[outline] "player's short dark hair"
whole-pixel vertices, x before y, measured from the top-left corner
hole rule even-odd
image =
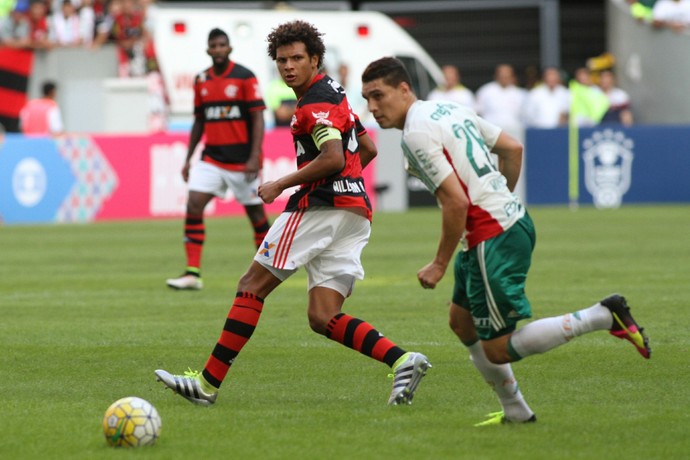
[[[228,34],[224,31],[218,28],[214,28],[209,32],[208,39],[209,42],[214,39],[218,37],[225,37],[227,40],[230,44],[230,40]]]
[[[277,55],[277,49],[282,46],[288,45],[297,42],[303,42],[309,56],[317,56],[318,60],[317,67],[322,68],[325,51],[325,46],[322,39],[323,34],[316,29],[312,24],[299,20],[295,20],[281,25],[273,29],[267,38],[268,44],[267,53],[275,62]]]
[[[392,57],[385,57],[372,62],[367,66],[362,75],[362,82],[365,83],[378,79],[382,79],[385,84],[389,86],[396,87],[403,83],[407,83],[411,90],[413,90],[410,76],[403,63],[399,59]]]
[[[45,98],[49,96],[56,90],[57,86],[55,82],[51,81],[45,81],[42,86],[42,94]]]

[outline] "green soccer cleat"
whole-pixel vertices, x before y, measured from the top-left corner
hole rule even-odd
[[[651,349],[649,345],[649,339],[644,333],[644,329],[638,326],[631,314],[625,298],[619,295],[614,294],[601,301],[600,304],[609,309],[613,317],[613,325],[609,332],[614,336],[631,342],[645,359],[649,359],[651,355]]]
[[[482,422],[478,423],[473,426],[478,427],[491,426],[518,423],[532,423],[537,421],[536,415],[533,414],[530,418],[524,421],[520,422],[516,422],[508,420],[505,416],[503,411],[498,411],[487,414],[488,419]]]
[[[421,380],[426,374],[426,370],[432,367],[427,358],[422,353],[408,352],[400,358],[404,360],[394,368],[394,379],[392,392],[388,401],[388,405],[411,404],[415,391]]]
[[[193,403],[200,405],[208,406],[213,404],[217,398],[218,392],[207,392],[202,389],[198,371],[188,371],[183,375],[173,375],[164,370],[155,370],[156,380],[161,382],[175,393],[183,397]]]

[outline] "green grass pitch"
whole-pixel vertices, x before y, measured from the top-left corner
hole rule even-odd
[[[435,253],[441,214],[435,209],[375,215],[372,237],[363,257],[367,275],[344,306],[346,312],[366,320],[404,348],[425,352],[434,366],[420,386],[412,406],[390,407],[386,405],[391,383],[386,366],[310,332],[306,318],[306,279],[301,271],[270,295],[255,335],[238,358],[213,408],[196,407],[157,384],[152,371],[160,367],[179,374],[189,366],[201,370],[220,332],[238,280],[253,256],[249,224],[244,218],[208,219],[204,263],[205,290],[198,292],[174,292],[165,287],[164,279],[180,274],[184,264],[181,220],[73,225],[0,227],[0,459],[108,459],[137,458],[320,459],[674,459],[687,458],[690,448],[690,206],[629,206],[613,211],[536,207],[530,211],[537,228],[537,246],[527,287],[535,319],[584,308],[612,292],[623,292],[651,339],[652,359],[645,362],[630,345],[603,332],[592,333],[546,354],[513,364],[523,393],[540,420],[536,424],[477,428],[472,426],[500,406],[469,360],[468,354],[447,327],[447,303],[453,282],[450,271],[434,292],[420,289],[415,274]],[[117,399],[134,394],[155,404],[164,422],[158,445],[127,452],[106,446],[100,423],[106,408]]]

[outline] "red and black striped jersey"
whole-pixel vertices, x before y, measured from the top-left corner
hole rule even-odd
[[[224,169],[242,171],[250,155],[251,143],[251,121],[250,112],[266,109],[261,95],[257,79],[249,69],[231,61],[226,71],[221,75],[215,75],[212,67],[197,75],[194,84],[194,115],[204,121],[205,147],[202,154],[202,160],[210,162]]]
[[[318,124],[334,128],[341,132],[343,150],[345,157],[345,165],[342,171],[331,176],[316,182],[301,184],[300,188],[289,198],[285,211],[293,211],[318,206],[342,208],[362,208],[371,220],[371,205],[365,189],[359,152],[358,136],[366,132],[349,105],[343,88],[327,75],[319,74],[315,78],[308,90],[298,102],[291,124],[291,128],[296,154],[297,168],[301,169],[317,157],[320,153],[311,135]]]

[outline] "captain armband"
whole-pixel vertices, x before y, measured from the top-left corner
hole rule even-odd
[[[311,136],[318,149],[320,149],[323,143],[329,140],[342,140],[342,134],[338,129],[324,125],[317,124],[311,134]]]

